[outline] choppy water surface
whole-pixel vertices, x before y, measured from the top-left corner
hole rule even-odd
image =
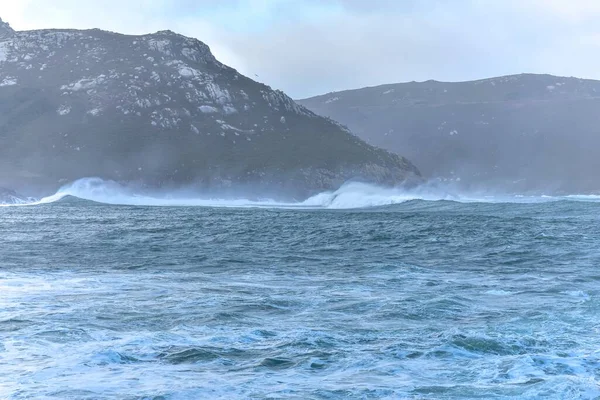
[[[600,203],[567,201],[526,204],[413,201],[391,206],[353,210],[119,206],[98,204],[71,198],[47,205],[0,208],[0,399],[53,399],[346,398],[435,399],[464,398],[600,398]]]

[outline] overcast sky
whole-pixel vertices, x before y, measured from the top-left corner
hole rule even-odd
[[[99,28],[126,33],[145,33],[168,29],[200,39],[209,45],[218,59],[245,74],[298,98],[339,90],[396,82],[429,80],[460,81],[524,72],[546,73],[600,79],[600,0],[0,0],[0,17],[18,30],[45,28]]]

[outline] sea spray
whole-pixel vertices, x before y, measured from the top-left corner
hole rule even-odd
[[[236,197],[223,197],[216,195],[209,195],[191,190],[168,191],[152,190],[145,190],[98,178],[83,178],[60,188],[55,194],[40,199],[10,205],[38,205],[54,203],[68,196],[104,204],[138,206],[173,206],[281,208],[332,209],[352,209],[389,206],[415,200],[430,201],[452,201],[462,203],[543,203],[555,201],[600,201],[600,196],[590,195],[549,196],[529,196],[510,194],[475,192],[462,192],[451,186],[427,183],[415,188],[385,187],[359,182],[350,182],[343,185],[338,190],[321,192],[303,201],[291,202],[272,199],[252,199],[242,193]]]

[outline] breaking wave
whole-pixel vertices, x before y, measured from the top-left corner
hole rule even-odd
[[[270,199],[251,199],[243,197],[229,198],[214,197],[183,191],[170,193],[148,192],[144,193],[111,181],[106,181],[99,178],[84,178],[64,186],[53,195],[36,200],[17,202],[3,206],[30,206],[55,203],[69,196],[84,200],[113,205],[148,206],[181,206],[279,208],[348,209],[389,206],[415,200],[432,201],[449,201],[465,203],[542,203],[557,201],[573,201],[600,202],[600,196],[592,195],[548,196],[534,196],[470,193],[461,193],[451,188],[443,188],[439,186],[426,184],[412,189],[400,188],[386,188],[364,183],[353,182],[342,185],[338,190],[319,193],[303,201],[293,202],[283,202]]]

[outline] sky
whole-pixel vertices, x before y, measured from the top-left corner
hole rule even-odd
[[[389,83],[426,80],[463,81],[526,72],[600,79],[600,0],[0,0],[0,17],[17,30],[48,28],[98,28],[125,33],[139,34],[168,29],[197,38],[209,45],[217,58],[247,76],[281,90],[297,99],[335,91]]]

